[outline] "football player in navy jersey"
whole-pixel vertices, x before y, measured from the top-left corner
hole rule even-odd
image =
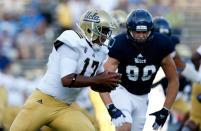
[[[127,18],[127,33],[123,34],[120,34],[115,37],[110,42],[109,56],[107,60],[104,65],[105,70],[116,71],[118,68],[118,72],[122,74],[121,80],[121,84],[115,90],[110,93],[100,93],[102,99],[105,104],[112,119],[112,121],[115,125],[118,131],[139,131],[143,130],[144,124],[145,122],[148,103],[148,94],[150,91],[151,86],[156,73],[160,66],[162,67],[168,79],[168,89],[166,99],[163,106],[160,110],[150,114],[156,117],[155,121],[153,125],[153,129],[157,129],[163,126],[169,114],[169,111],[174,101],[177,94],[179,85],[177,72],[174,63],[169,54],[174,50],[174,48],[171,40],[165,35],[153,32],[153,26],[152,17],[150,13],[146,10],[138,9],[131,12]]]
[[[174,50],[171,54],[171,56],[173,59],[177,68],[177,71],[183,76],[189,80],[190,80],[197,83],[201,83],[201,76],[199,74],[195,69],[195,68],[188,63],[184,63],[179,56],[178,53]],[[168,36],[169,36],[172,41],[174,47],[174,49],[176,45],[180,43],[180,41],[178,37],[171,34],[171,28],[169,23],[165,18],[161,17],[155,17],[153,21],[154,32],[160,32],[158,33],[164,34]]]

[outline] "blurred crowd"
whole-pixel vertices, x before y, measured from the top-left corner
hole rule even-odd
[[[167,18],[171,24],[173,29],[173,33],[181,35],[182,31],[181,29],[184,16],[175,6],[176,2],[175,0],[171,0],[168,2],[163,2],[159,0],[154,0],[150,1],[146,0],[113,0],[109,2],[106,0],[23,0],[19,1],[9,0],[2,0],[0,4],[0,56],[1,63],[0,64],[0,70],[4,72],[8,72],[7,68],[10,64],[18,62],[18,64],[20,60],[33,60],[36,62],[47,59],[48,52],[50,48],[48,43],[53,43],[54,39],[62,32],[67,29],[74,29],[76,28],[75,24],[79,21],[81,14],[85,11],[92,8],[99,8],[109,12],[116,9],[122,9],[128,13],[132,10],[138,8],[142,8],[149,9],[153,16],[163,16]]]

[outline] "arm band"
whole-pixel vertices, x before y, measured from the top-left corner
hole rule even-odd
[[[72,77],[71,85],[70,83],[69,88],[71,88],[76,80],[77,74],[74,74],[73,79]]]

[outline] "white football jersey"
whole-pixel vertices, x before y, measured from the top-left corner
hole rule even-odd
[[[37,87],[39,90],[46,94],[50,95],[59,100],[65,103],[67,103],[71,104],[75,99],[81,90],[81,88],[73,88],[63,87],[62,85],[61,78],[62,78],[69,74],[74,73],[80,74],[86,76],[92,76],[96,74],[104,71],[103,64],[103,63],[107,56],[108,51],[107,47],[103,46],[101,48],[99,51],[95,52],[87,42],[85,38],[80,37],[77,33],[71,30],[69,30],[64,32],[58,37],[56,41],[62,45],[56,50],[56,48],[54,47],[49,57],[48,63],[47,66],[47,71]]]

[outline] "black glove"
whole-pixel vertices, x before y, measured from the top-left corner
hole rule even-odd
[[[160,127],[163,127],[164,123],[165,123],[167,118],[169,114],[169,110],[165,108],[162,108],[162,109],[156,112],[149,114],[150,115],[154,115],[156,118],[154,123],[152,127],[153,127],[154,130],[156,130]]]
[[[125,115],[120,111],[122,110],[120,110],[113,105],[115,104],[111,104],[107,106],[108,111],[112,119],[112,122],[116,127],[121,126],[126,122],[125,119]]]

